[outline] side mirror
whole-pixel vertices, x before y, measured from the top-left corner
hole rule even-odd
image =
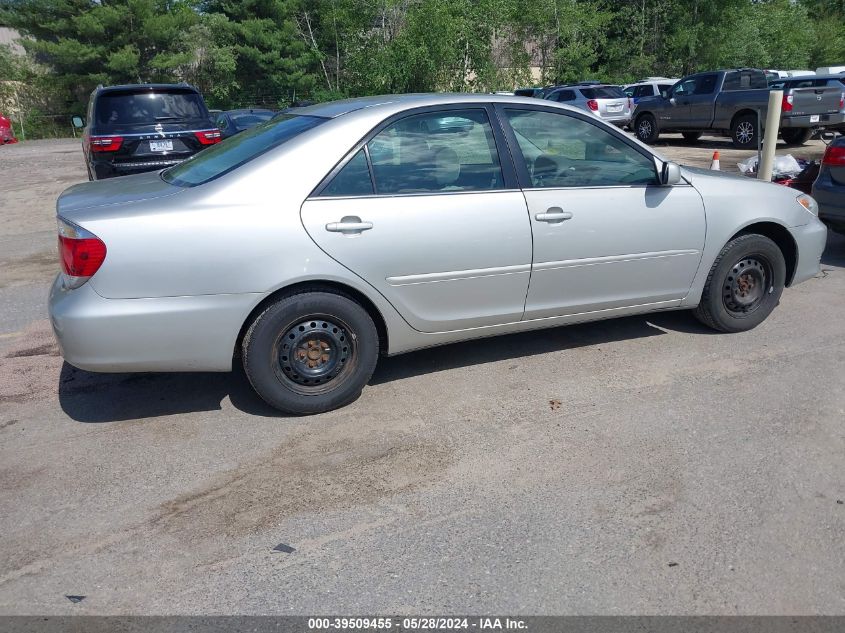
[[[77,115],[72,117],[72,124],[75,128],[80,129],[84,127],[84,120],[79,116]]]
[[[669,161],[663,163],[661,171],[661,185],[666,186],[671,186],[677,184],[681,181],[681,173],[680,166],[676,163]]]

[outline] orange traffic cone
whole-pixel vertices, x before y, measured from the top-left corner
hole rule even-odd
[[[710,168],[712,170],[720,170],[720,160],[719,151],[714,151],[712,160]]]

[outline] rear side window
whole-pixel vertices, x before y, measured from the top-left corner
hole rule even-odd
[[[712,94],[715,90],[717,75],[704,75],[697,79],[693,94],[698,95],[705,95]]]
[[[635,91],[633,95],[635,98],[639,98],[653,96],[653,87],[650,85],[644,85],[636,87]]]
[[[503,177],[491,127],[485,109],[469,109],[436,112],[410,116],[393,123],[375,136],[368,144],[377,194],[394,194],[463,191],[483,191],[503,188]]]
[[[373,195],[374,193],[370,172],[365,153],[362,149],[338,172],[327,186],[321,191],[320,196],[360,196]]]
[[[730,71],[726,73],[722,91],[728,91],[754,89],[764,89],[768,88],[768,84],[767,75],[762,71],[754,69],[744,69],[742,70]]]
[[[575,100],[575,95],[574,91],[570,90],[561,90],[555,94],[554,99],[555,101],[562,102],[572,101]]]
[[[183,89],[155,90],[132,90],[101,93],[96,99],[94,118],[98,126],[110,126],[152,124],[173,120],[200,119],[208,119],[209,115],[200,95],[193,90]]]
[[[327,119],[311,116],[301,116],[286,114],[233,136],[194,155],[190,158],[162,172],[162,177],[166,182],[179,186],[195,186],[212,180],[246,163],[302,133],[324,123]]]
[[[658,88],[659,93],[668,92],[672,89],[673,85],[671,84],[660,84],[659,83]]]
[[[580,91],[585,98],[590,99],[604,99],[625,98],[626,96],[624,92],[619,87],[613,86],[600,86],[593,88],[581,88]]]

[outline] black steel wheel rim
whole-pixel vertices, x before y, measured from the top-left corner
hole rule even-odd
[[[303,319],[299,319],[285,328],[275,342],[273,352],[274,372],[279,380],[292,390],[303,395],[316,395],[336,389],[351,373],[357,358],[357,340],[348,325],[336,317],[325,315],[313,315]]]
[[[773,277],[771,265],[767,259],[761,255],[756,254],[746,256],[736,262],[727,275],[724,282],[722,293],[724,306],[731,315],[738,317],[748,316],[758,309],[768,295],[774,291],[772,284]]]

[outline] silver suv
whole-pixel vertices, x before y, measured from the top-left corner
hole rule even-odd
[[[545,91],[544,99],[563,103],[586,110],[604,120],[620,127],[625,127],[630,123],[632,106],[630,98],[618,86],[601,84],[573,84],[554,87]]]

